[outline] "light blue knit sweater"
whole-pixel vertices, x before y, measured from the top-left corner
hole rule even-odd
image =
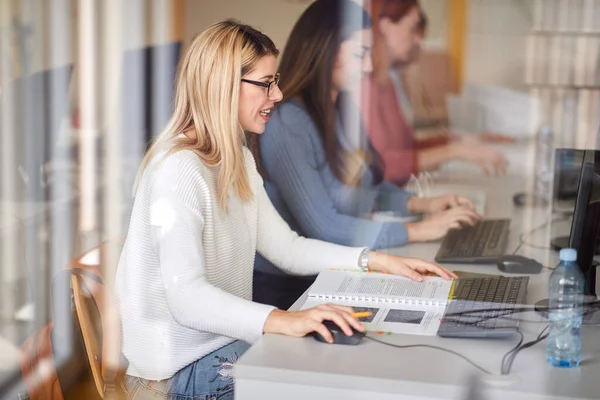
[[[260,139],[261,159],[266,172],[265,187],[271,201],[284,220],[300,235],[347,246],[367,246],[374,249],[401,246],[407,244],[408,236],[405,224],[397,222],[380,222],[367,219],[369,214],[375,211],[394,211],[403,215],[407,214],[406,205],[410,194],[389,182],[374,183],[372,174],[367,167],[360,187],[349,186],[338,180],[326,161],[324,147],[315,125],[300,103],[295,100],[289,100],[275,109]],[[262,272],[283,273],[259,255],[254,267]],[[340,123],[338,123],[338,134],[343,146],[349,149],[350,145]]]

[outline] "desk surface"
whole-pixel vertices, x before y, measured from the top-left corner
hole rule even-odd
[[[509,382],[504,385],[493,383],[477,369],[454,355],[426,348],[395,349],[366,339],[359,345],[350,347],[322,344],[310,338],[293,338],[277,335],[266,335],[239,360],[236,366],[236,399],[303,399],[312,398],[357,399],[417,399],[467,398],[467,383],[475,376],[482,377],[486,399],[559,399],[563,398],[596,399],[600,396],[600,326],[582,328],[585,361],[580,368],[569,370],[554,369],[545,365],[544,343],[520,352],[513,365]],[[519,235],[541,225],[550,218],[549,210],[513,208],[512,194],[523,190],[524,180],[513,176],[480,182],[486,188],[488,203],[487,218],[507,217],[512,219],[507,252],[513,252],[519,244]],[[446,339],[435,336],[389,335],[376,337],[394,344],[429,344],[457,351],[493,373],[499,375],[502,356],[517,343],[518,337],[508,340],[490,340]],[[396,254],[433,260],[440,243],[423,243],[388,250]],[[527,302],[533,304],[547,295],[547,281],[551,271],[545,269],[541,274],[530,276]],[[546,325],[539,315],[529,311],[518,316],[526,321],[520,325],[526,341],[534,339]],[[558,261],[557,253],[524,245],[518,253],[537,259],[546,265],[554,266]],[[484,273],[499,273],[494,265],[450,265],[451,269]],[[540,229],[527,237],[529,242],[540,244],[549,243],[550,229]],[[568,229],[570,221],[563,221],[563,227],[553,225],[553,231]],[[300,299],[294,306],[298,307],[304,300]]]

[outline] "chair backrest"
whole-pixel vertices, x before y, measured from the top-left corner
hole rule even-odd
[[[102,398],[106,398],[108,393],[119,392],[126,365],[121,353],[121,329],[118,311],[110,292],[110,287],[105,286],[106,281],[102,275],[101,261],[110,254],[119,254],[122,245],[120,242],[106,242],[87,252],[80,257],[72,261],[69,267],[72,273],[72,284],[75,307],[78,320],[80,325],[86,352],[96,389]],[[113,268],[104,268],[111,271]]]

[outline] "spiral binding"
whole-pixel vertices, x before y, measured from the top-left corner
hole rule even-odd
[[[402,305],[435,307],[446,306],[448,302],[435,299],[428,300],[424,300],[417,298],[404,298],[400,297],[396,298],[384,298],[375,296],[361,295],[353,296],[329,294],[330,295],[322,294],[314,296],[309,296],[327,302],[365,302],[377,304],[387,304]]]

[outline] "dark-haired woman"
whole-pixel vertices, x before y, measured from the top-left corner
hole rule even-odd
[[[361,7],[349,0],[316,0],[302,15],[293,28],[284,51],[280,65],[282,80],[283,103],[274,110],[256,147],[268,195],[280,214],[293,229],[303,236],[349,246],[366,246],[372,249],[402,246],[409,242],[433,240],[444,236],[449,229],[459,227],[463,224],[474,224],[479,217],[468,200],[454,195],[428,199],[415,198],[393,184],[381,180],[381,168],[377,154],[368,150],[362,153],[354,146],[341,121],[340,114],[340,93],[360,84],[363,73],[371,70],[370,54],[371,40],[370,17]],[[285,273],[260,256],[255,263],[253,293],[256,301],[287,309],[313,281],[314,277],[299,278]],[[406,223],[396,222],[379,222],[367,219],[372,212],[391,210],[404,215],[417,214],[432,214],[422,221]]]

